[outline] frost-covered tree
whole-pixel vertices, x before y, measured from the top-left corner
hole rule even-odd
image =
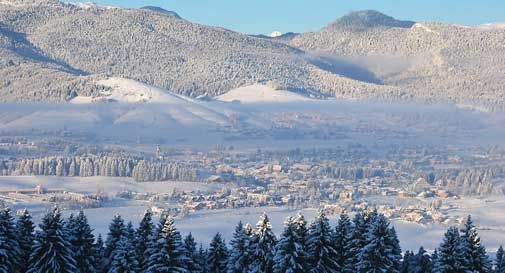
[[[226,246],[225,242],[220,233],[217,233],[213,238],[210,244],[208,251],[208,256],[207,261],[209,265],[209,273],[225,273],[227,264],[228,254],[228,250]]]
[[[96,270],[96,272],[103,272],[104,270],[105,264],[105,244],[102,238],[102,234],[99,234],[96,241],[93,246],[93,250],[95,259],[95,263],[94,266]]]
[[[18,237],[16,233],[16,228],[14,220],[12,213],[10,209],[2,205],[0,208],[0,272],[5,273],[13,272],[17,272],[20,268],[20,262],[26,262],[26,260],[22,261],[19,260],[21,252],[20,246],[18,242]]]
[[[494,265],[494,273],[505,273],[505,266],[504,255],[504,251],[502,246],[500,246],[497,251]]]
[[[185,255],[187,258],[186,266],[188,271],[188,273],[197,273],[201,272],[201,269],[200,264],[198,258],[197,248],[196,247],[197,245],[194,238],[190,232],[184,239],[184,243]]]
[[[94,238],[93,231],[89,225],[87,218],[82,210],[81,210],[77,216],[69,219],[68,224],[69,240],[72,246],[72,250],[74,254],[74,258],[76,262],[76,273],[89,273],[96,272],[95,267],[96,263],[95,259]]]
[[[42,218],[42,222],[39,226],[40,230],[36,232],[35,239],[29,264],[30,264],[28,272],[33,273],[74,273],[76,268],[74,258],[73,260],[72,246],[68,240],[68,233],[61,215],[60,209],[56,207]]]
[[[314,220],[310,225],[307,236],[306,245],[307,243],[307,253],[309,257],[309,267],[311,273],[329,273],[338,272],[339,266],[336,261],[337,254],[334,248],[333,241],[333,233],[329,223],[329,221],[324,210],[319,210],[318,214]]]
[[[491,271],[491,263],[486,251],[485,247],[482,245],[475,226],[471,217],[472,216],[468,216],[461,231],[461,237],[462,243],[464,247],[465,254],[468,264],[468,268],[471,272],[484,273]]]
[[[208,273],[209,271],[209,266],[207,260],[208,255],[208,251],[205,249],[204,248],[202,244],[201,243],[198,252],[198,260],[201,270],[202,273]]]
[[[433,264],[430,255],[425,251],[423,247],[420,247],[418,253],[411,256],[409,268],[409,273],[428,273],[432,272],[433,266]]]
[[[105,259],[104,263],[106,271],[109,266],[114,256],[114,252],[116,249],[119,242],[123,236],[126,236],[126,230],[125,226],[124,221],[120,215],[115,215],[111,222],[109,226],[109,230],[105,244],[105,254]]]
[[[341,214],[338,222],[335,228],[334,239],[334,247],[337,253],[336,260],[337,263],[340,267],[340,272],[345,273],[353,273],[353,257],[351,251],[351,245],[353,228],[352,227],[351,221],[347,215],[348,214]]]
[[[276,246],[276,250],[274,258],[274,262],[273,273],[303,273],[308,271],[307,260],[308,256],[305,250],[305,245],[302,244],[300,238],[298,238],[296,223],[294,217],[288,217],[284,223],[285,227],[283,232]]]
[[[345,272],[357,272],[357,269],[359,261],[359,255],[361,251],[365,246],[367,242],[366,237],[368,226],[366,222],[365,215],[362,213],[357,213],[353,219],[353,227],[350,244],[349,250],[352,261],[352,263],[345,268],[344,267]]]
[[[465,247],[461,239],[458,229],[456,227],[452,227],[447,230],[444,236],[443,241],[438,249],[437,256],[434,263],[433,273],[468,273],[472,272],[468,268],[468,263],[465,251]]]
[[[276,236],[273,232],[269,217],[265,212],[260,217],[255,230],[253,234],[250,238],[250,249],[253,254],[253,260],[250,267],[251,272],[264,273],[272,272],[274,260],[273,259],[275,252],[275,247],[277,240]]]
[[[115,250],[113,252],[113,256],[107,273],[135,273],[139,272],[139,266],[136,255],[135,251],[133,251],[134,245],[134,233],[132,228],[132,231],[129,236],[128,232],[125,234],[123,234],[116,246]]]
[[[21,261],[19,265],[19,271],[22,273],[26,272],[28,269],[28,263],[31,253],[32,244],[35,238],[34,235],[34,231],[35,227],[33,222],[32,217],[26,209],[24,209],[18,219],[16,223],[16,229],[17,239],[19,246],[20,251],[19,254],[19,260]]]
[[[249,248],[249,235],[247,235],[241,220],[236,227],[233,236],[233,238],[230,243],[231,247],[227,265],[227,273],[241,273],[245,271],[249,266],[251,262],[251,258]]]
[[[187,258],[184,255],[185,252],[180,233],[175,227],[173,218],[170,216],[162,216],[163,220],[161,220],[159,224],[163,224],[156,233],[153,244],[150,245],[147,252],[150,253],[148,261],[148,267],[146,272],[153,273],[169,273],[188,272],[185,268]]]
[[[136,232],[135,249],[137,253],[137,261],[138,259],[140,269],[144,270],[147,269],[147,261],[148,257],[146,251],[148,248],[149,242],[153,234],[154,226],[152,219],[152,213],[150,209],[146,210],[142,219]]]
[[[384,215],[379,214],[374,216],[374,220],[366,234],[366,244],[359,254],[359,260],[357,268],[357,272],[364,273],[374,273],[387,272],[392,273],[399,272],[401,266],[400,262],[401,258],[401,253],[397,253],[400,248],[394,230],[389,227],[389,222]]]

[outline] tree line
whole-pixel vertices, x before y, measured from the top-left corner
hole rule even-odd
[[[208,248],[198,245],[190,232],[184,239],[177,229],[171,216],[165,214],[160,217],[159,223],[154,224],[152,211],[147,210],[137,229],[130,222],[126,223],[120,215],[113,216],[105,242],[100,234],[96,239],[84,213],[72,214],[65,220],[57,206],[43,217],[37,231],[30,215],[25,209],[16,220],[9,208],[3,206],[0,211],[0,272],[41,273],[167,273],[171,272],[190,273],[306,273],[349,273],[353,272],[364,273],[386,272],[391,273],[501,273],[505,272],[505,262],[503,248],[499,248],[495,260],[491,261],[479,237],[470,215],[461,229],[454,227],[448,229],[439,247],[431,255],[422,247],[415,253],[407,250],[403,255],[395,230],[385,216],[375,211],[356,214],[352,220],[345,214],[341,215],[335,227],[331,226],[324,210],[320,210],[314,220],[309,224],[302,214],[286,218],[282,234],[278,238],[273,232],[269,217],[265,213],[261,216],[255,228],[248,224],[237,223],[232,239],[228,245],[219,232],[213,237]]]
[[[165,181],[169,180],[180,181],[197,181],[198,177],[196,168],[184,164],[153,161],[130,157],[98,156],[89,156],[83,157],[78,156],[74,157],[48,157],[23,159],[17,162],[10,162],[0,161],[0,175],[45,175],[77,177],[103,176],[114,177],[132,177],[136,182],[155,181]]]

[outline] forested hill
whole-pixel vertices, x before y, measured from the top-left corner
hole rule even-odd
[[[221,28],[192,23],[176,13],[155,7],[136,9],[126,9],[88,4],[72,4],[49,0],[2,0],[0,6],[0,101],[38,101],[65,102],[77,96],[98,96],[107,88],[98,84],[99,80],[110,77],[128,78],[194,97],[205,95],[212,97],[225,93],[232,89],[259,83],[316,97],[332,96],[343,99],[459,103],[501,110],[505,104],[505,56],[505,31],[498,27],[469,27],[438,23],[420,23],[398,20],[374,11],[355,12],[342,17],[318,31],[276,39],[247,35]]]

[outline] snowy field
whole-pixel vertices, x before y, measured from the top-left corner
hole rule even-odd
[[[36,177],[28,176],[24,177],[0,177],[0,191],[4,191],[33,189],[37,185],[53,189],[62,189],[70,191],[85,193],[94,193],[102,191],[112,195],[119,191],[128,190],[139,192],[170,192],[175,188],[181,190],[190,190],[213,191],[220,190],[224,185],[188,182],[157,182],[137,183],[129,178],[91,177],[87,178]],[[177,227],[185,234],[192,232],[198,241],[207,244],[214,233],[221,232],[228,242],[238,221],[255,225],[259,217],[264,211],[268,213],[271,219],[275,233],[279,235],[282,230],[282,224],[285,218],[290,215],[296,215],[297,211],[285,208],[271,207],[263,208],[250,208],[203,211],[191,213],[183,219],[176,219]],[[497,196],[485,199],[469,198],[445,201],[457,208],[449,211],[450,216],[464,217],[469,214],[474,217],[483,241],[490,251],[495,251],[500,244],[505,244],[505,218],[503,212],[505,208],[505,196]],[[440,224],[423,225],[396,220],[392,222],[396,228],[404,250],[416,249],[421,245],[428,249],[433,249],[438,246],[447,227]],[[110,220],[114,215],[119,213],[128,221],[138,224],[147,206],[143,202],[133,201],[111,204],[107,207],[85,210],[91,224],[94,228],[96,233],[106,234]],[[41,217],[51,205],[47,203],[33,202],[17,202],[10,204],[15,210],[27,207],[34,216],[35,220],[39,221]],[[309,221],[316,215],[316,209],[306,209],[301,211]],[[331,216],[331,220],[334,225],[338,216]],[[65,211],[66,216],[71,211]]]

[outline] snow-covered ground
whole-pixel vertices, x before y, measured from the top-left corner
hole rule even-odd
[[[224,94],[217,97],[216,99],[222,101],[229,102],[238,101],[242,103],[266,103],[264,102],[273,103],[288,103],[297,102],[309,101],[313,100],[309,98],[296,93],[284,90],[276,90],[270,87],[265,85],[256,84],[231,90]]]

